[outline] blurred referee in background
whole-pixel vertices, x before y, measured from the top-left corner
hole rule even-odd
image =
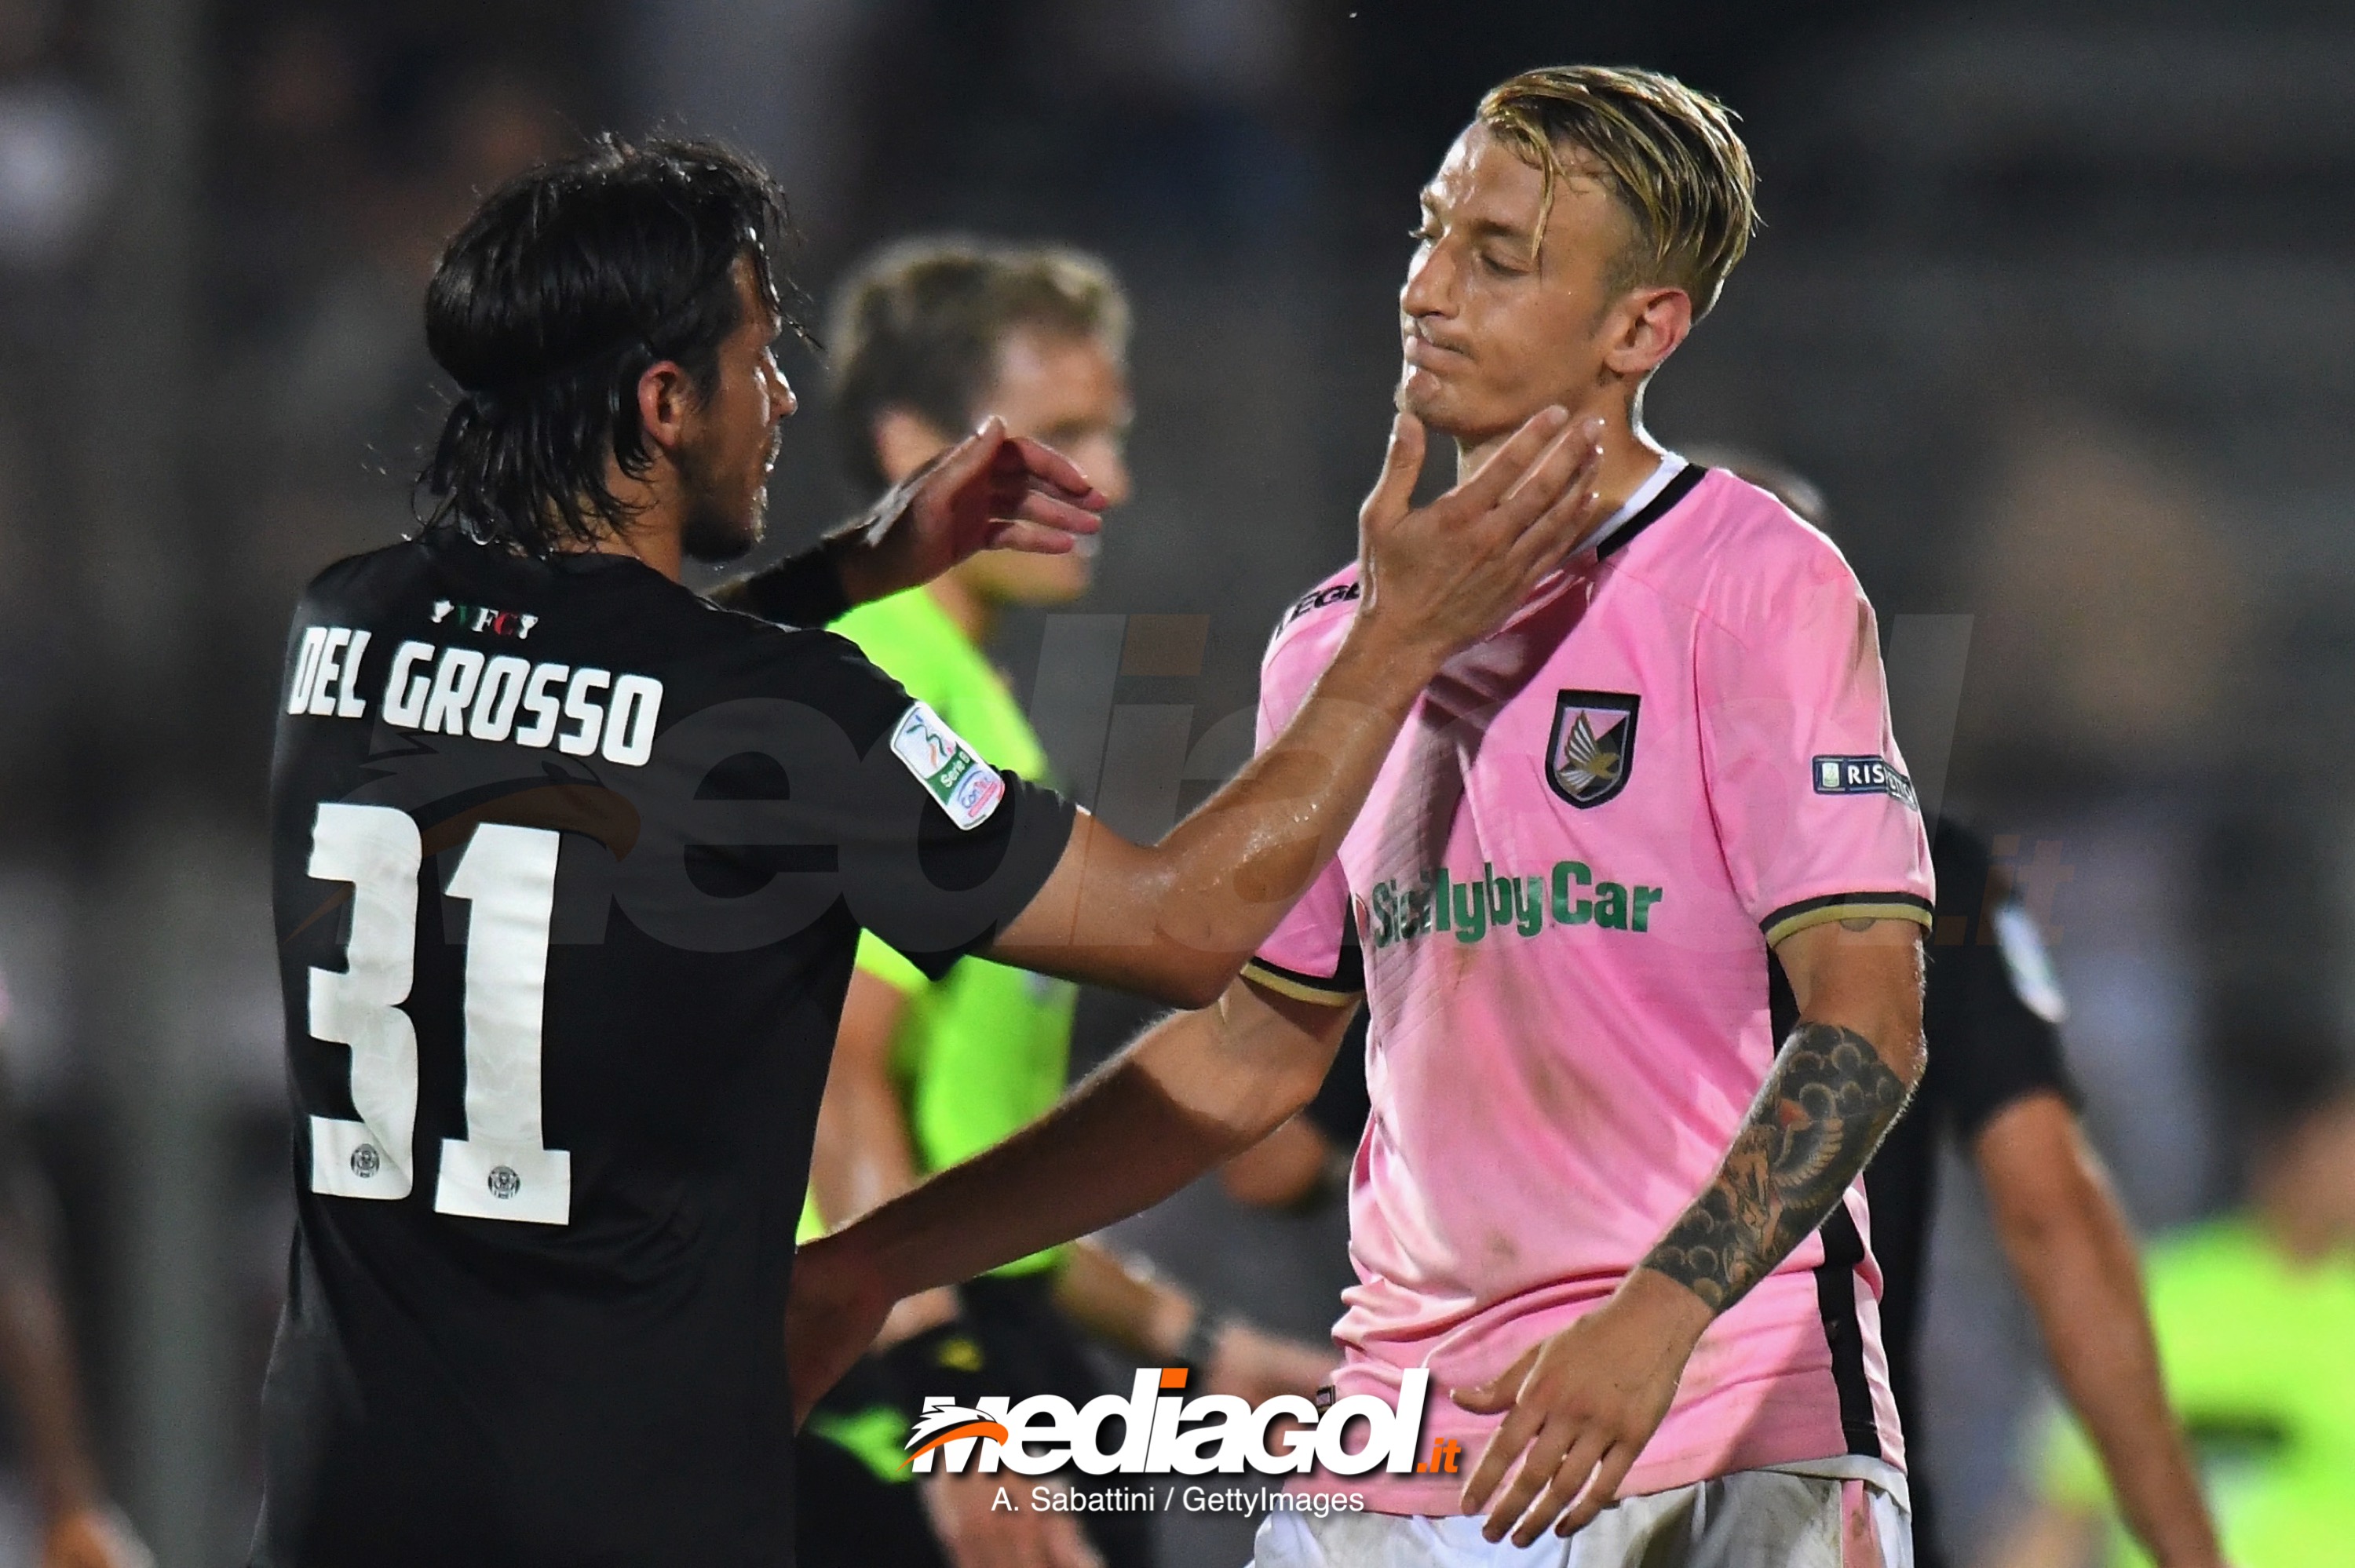
[[[1915,1559],[1921,1568],[1946,1568],[1926,1461],[1917,1347],[1940,1136],[1952,1136],[1977,1165],[2008,1262],[2032,1309],[2062,1393],[2096,1449],[2125,1521],[2161,1568],[2222,1568],[2217,1541],[2184,1441],[2162,1388],[2136,1239],[2077,1118],[2078,1094],[2063,1064],[2060,1029],[2066,1008],[2036,924],[1982,836],[1945,819],[1931,832],[1936,895],[1923,1015],[1929,1063],[1910,1106],[1866,1171],[1873,1255],[1882,1271],[1881,1330],[1907,1446]],[[1315,1105],[1225,1167],[1223,1183],[1237,1200],[1269,1206],[1300,1205],[1340,1188],[1367,1113],[1362,1013]],[[1745,454],[1693,450],[1694,462],[1725,469],[1773,493],[1808,523],[1822,527],[1827,509],[1817,487],[1774,464]],[[1770,1000],[1776,1039],[1786,1035],[1797,1017],[1789,986],[1769,955]]]
[[[1192,1366],[1196,1391],[1260,1400],[1316,1390],[1335,1360],[1329,1348],[1282,1340],[1216,1311],[1092,1240],[1024,1257],[976,1280],[901,1302],[868,1360],[814,1412],[801,1440],[800,1562],[807,1568],[1146,1568],[1153,1557],[1150,1517],[1133,1512],[1033,1512],[993,1474],[911,1475],[902,1447],[922,1394],[1062,1394],[1077,1404],[1104,1392],[1083,1351],[1083,1330],[1149,1364]],[[906,482],[987,415],[1080,464],[1114,506],[1128,498],[1127,300],[1099,260],[1062,247],[926,238],[887,248],[857,268],[843,287],[828,340],[837,356],[833,416],[847,477],[872,494]],[[861,937],[819,1118],[804,1237],[846,1223],[943,1169],[998,1142],[1050,1109],[1066,1087],[1076,986],[974,957],[961,959],[936,981],[870,933]],[[1051,777],[1050,759],[986,648],[1005,610],[1066,604],[1089,588],[1092,548],[1053,556],[985,552],[923,586],[857,608],[833,624],[996,766],[1036,779]]]

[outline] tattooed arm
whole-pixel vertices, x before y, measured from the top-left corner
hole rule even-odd
[[[1643,1265],[1689,1288],[1714,1314],[1731,1307],[1823,1222],[1870,1157],[1909,1098],[1918,1065],[1901,1077],[1870,1039],[1840,1024],[1803,1021],[1792,1031],[1715,1181],[1646,1258]]]
[[[1831,1213],[1902,1109],[1922,1070],[1920,927],[1905,921],[1858,921],[1818,924],[1789,935],[1777,948],[1801,1014],[1712,1181],[1607,1303],[1529,1351],[1495,1383],[1455,1393],[1465,1409],[1507,1414],[1464,1488],[1466,1510],[1479,1512],[1518,1457],[1520,1465],[1488,1512],[1486,1535],[1529,1546],[1550,1525],[1567,1536],[1606,1506],[1668,1408],[1686,1361],[1706,1325],[1766,1276]]]

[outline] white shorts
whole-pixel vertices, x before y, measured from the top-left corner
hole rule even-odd
[[[1529,1549],[1483,1539],[1480,1518],[1335,1513],[1323,1517],[1287,1511],[1273,1512],[1258,1530],[1252,1568],[1913,1568],[1910,1516],[1895,1497],[1867,1481],[1757,1470],[1740,1472],[1659,1493],[1623,1499],[1567,1541],[1548,1533]]]

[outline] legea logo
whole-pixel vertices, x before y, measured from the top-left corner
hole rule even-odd
[[[1282,1395],[1254,1406],[1233,1395],[1185,1396],[1186,1368],[1138,1370],[1129,1396],[1105,1394],[1077,1407],[1061,1396],[983,1396],[968,1408],[938,1395],[925,1398],[922,1416],[908,1440],[905,1467],[919,1474],[1007,1471],[1041,1477],[1072,1467],[1088,1475],[1307,1474],[1315,1467],[1340,1476],[1417,1472],[1417,1451],[1430,1373],[1420,1368],[1404,1372],[1396,1407],[1371,1394],[1350,1395],[1323,1409],[1300,1395]],[[1119,1434],[1108,1446],[1107,1428]]]

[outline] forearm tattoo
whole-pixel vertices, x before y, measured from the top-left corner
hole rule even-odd
[[[1820,1224],[1869,1160],[1907,1102],[1911,1090],[1864,1036],[1835,1025],[1804,1022],[1793,1031],[1710,1188],[1673,1225],[1643,1264],[1689,1287],[1716,1312],[1732,1306]]]

